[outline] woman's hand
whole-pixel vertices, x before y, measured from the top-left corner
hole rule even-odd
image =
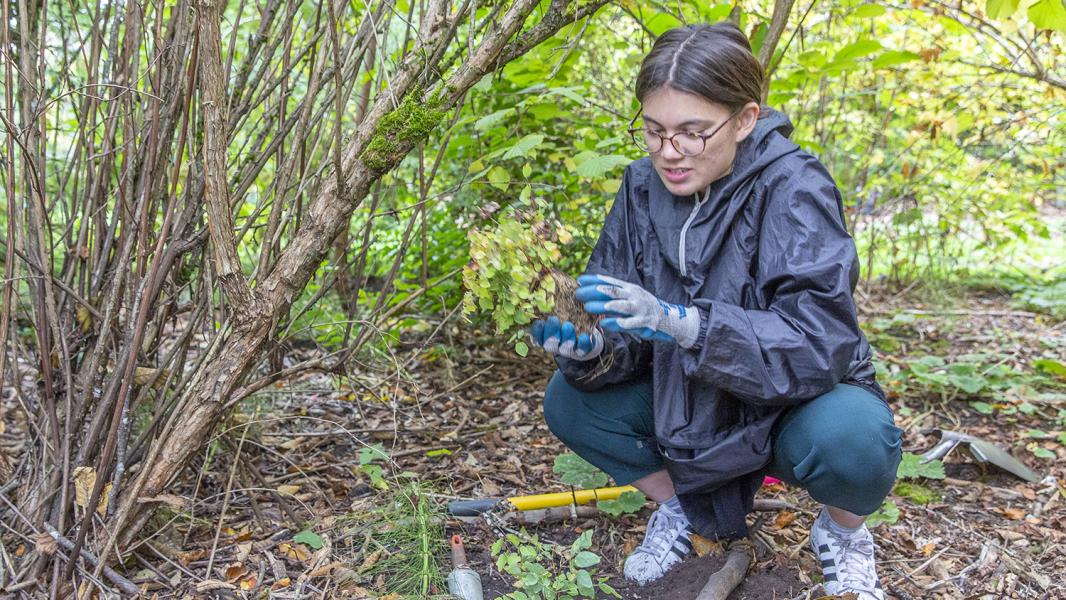
[[[576,298],[583,303],[586,311],[592,314],[607,315],[600,323],[604,329],[623,332],[645,339],[676,342],[683,348],[691,348],[695,343],[699,333],[700,317],[696,308],[666,303],[637,285],[604,275],[586,275],[578,276],[579,288],[576,293]]]
[[[573,324],[569,321],[561,322],[557,316],[552,315],[545,320],[537,320],[532,323],[530,330],[531,339],[533,344],[554,355],[581,361],[590,360],[599,356],[603,350],[604,342],[602,334],[598,328],[590,332],[582,332],[578,334]]]

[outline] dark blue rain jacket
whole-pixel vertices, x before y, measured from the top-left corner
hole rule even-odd
[[[695,347],[685,350],[673,343],[653,342],[614,332],[604,332],[610,369],[599,369],[600,361],[580,362],[557,357],[559,368],[572,386],[586,391],[651,375],[653,381],[655,437],[686,513],[697,532],[706,537],[732,538],[746,535],[745,519],[771,456],[770,435],[773,424],[786,408],[823,394],[841,382],[857,385],[884,399],[875,379],[870,347],[859,328],[852,294],[859,272],[855,244],[846,229],[840,192],[823,164],[788,139],[793,126],[784,114],[765,108],[751,135],[740,143],[732,172],[713,183],[707,201],[670,194],[647,157],[629,164],[585,272],[603,274],[636,283],[666,302],[696,306],[702,318]]]

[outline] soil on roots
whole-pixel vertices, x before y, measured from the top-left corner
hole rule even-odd
[[[555,291],[551,298],[554,306],[554,313],[562,321],[569,321],[573,323],[577,332],[591,332],[599,322],[599,316],[590,314],[584,310],[583,304],[577,300],[575,294],[579,286],[574,278],[563,272],[553,269],[549,274],[555,285]]]

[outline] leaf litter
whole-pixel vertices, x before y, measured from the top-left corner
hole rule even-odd
[[[313,597],[388,598],[406,594],[446,597],[447,535],[461,532],[472,567],[480,573],[488,599],[513,590],[513,582],[496,570],[488,549],[500,536],[486,524],[449,519],[440,511],[446,500],[546,493],[571,489],[554,469],[556,457],[569,452],[545,426],[539,402],[554,365],[542,355],[521,359],[486,335],[465,346],[436,346],[414,337],[403,340],[396,354],[410,357],[405,369],[364,373],[349,382],[318,374],[301,375],[244,403],[256,406],[233,417],[220,436],[234,442],[247,435],[241,460],[225,451],[202,455],[165,496],[141,500],[161,503],[154,534],[138,546],[126,574],[152,597]],[[993,292],[969,293],[965,311],[939,311],[910,297],[865,290],[862,318],[879,356],[882,381],[904,434],[904,450],[917,455],[936,444],[935,428],[962,431],[1000,445],[1046,477],[1029,484],[956,451],[938,468],[907,463],[908,476],[889,498],[873,531],[879,547],[879,573],[888,595],[897,600],[975,598],[1057,598],[1063,593],[1057,574],[1066,570],[1066,447],[1066,380],[1056,370],[1066,354],[1066,327],[1049,316],[1014,309],[1005,296]],[[791,509],[753,515],[757,558],[746,580],[729,598],[818,598],[820,569],[807,548],[807,532],[819,508],[804,492],[780,484],[764,487],[759,497],[786,501]],[[570,545],[584,531],[593,530],[591,551],[602,559],[593,568],[626,598],[692,598],[723,559],[720,545],[708,539],[696,544],[699,551],[658,582],[640,589],[621,578],[621,562],[642,541],[650,504],[636,514],[586,516],[532,527],[546,543]],[[909,365],[929,354],[942,357],[946,364],[977,364],[957,386],[914,374]],[[209,556],[230,473],[236,473],[214,557]],[[397,574],[413,580],[415,588],[401,586]],[[79,472],[83,488],[90,474]]]

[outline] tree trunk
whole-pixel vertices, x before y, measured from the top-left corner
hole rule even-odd
[[[98,556],[98,572],[138,535],[164,493],[247,389],[241,386],[276,342],[280,327],[372,186],[428,137],[475,83],[607,2],[556,0],[532,18],[539,0],[521,0],[497,7],[493,19],[474,18],[476,3],[427,0],[418,19],[396,19],[392,0],[379,0],[364,8],[336,0],[332,6],[269,0],[239,5],[258,14],[256,33],[246,41],[238,37],[240,16],[222,0],[183,0],[167,4],[38,2],[3,0],[1,32],[17,49],[19,77],[10,60],[4,61],[6,112],[17,98],[23,123],[6,125],[5,154],[17,159],[3,168],[10,243],[4,246],[5,274],[0,340],[11,339],[16,353],[24,342],[7,337],[15,312],[7,298],[18,295],[11,283],[20,271],[29,272],[37,337],[33,349],[42,385],[36,393],[18,388],[34,437],[18,478],[17,511],[0,508],[26,534],[36,534],[46,520],[77,554]],[[272,207],[263,196],[254,210],[275,217],[268,239],[258,240],[261,256],[250,256],[254,279],[242,264],[249,236],[264,235],[238,214],[271,158],[277,159]],[[45,173],[50,146],[44,128],[68,96],[78,102],[71,147],[62,149],[71,175]],[[89,528],[87,518],[73,523],[75,495],[70,474],[75,467],[88,467],[96,476],[88,507],[106,495],[112,499],[103,528]],[[387,86],[364,86],[358,126],[347,133],[334,128],[344,115],[332,114],[354,94],[359,75],[373,69]],[[26,558],[38,565],[19,576],[57,590],[68,581],[57,558],[31,551]],[[76,49],[47,69],[38,42],[51,36]],[[89,31],[45,31],[47,21],[74,18],[92,17]],[[378,26],[395,21],[414,45],[391,49]],[[93,93],[67,94],[51,101],[36,94],[67,87],[62,72]],[[130,432],[130,413],[143,406],[152,421],[140,432]],[[328,140],[324,168],[305,164],[319,140]],[[184,365],[193,335],[202,335],[208,343],[192,364]],[[162,332],[179,319],[186,329],[175,343],[162,344]],[[15,373],[5,348],[0,357],[0,382]],[[62,249],[62,272],[54,274],[49,249]],[[285,78],[302,79],[304,97],[295,97]],[[231,38],[221,35],[222,12],[230,23]],[[292,69],[281,76],[274,65],[279,61]],[[238,39],[247,44],[238,56],[232,51]],[[49,188],[39,184],[48,175],[58,182]]]

